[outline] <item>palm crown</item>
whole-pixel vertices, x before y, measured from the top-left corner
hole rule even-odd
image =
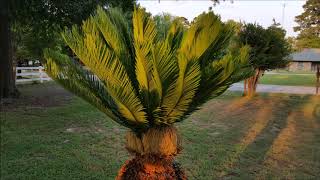
[[[173,21],[165,35],[159,38],[154,20],[141,8],[135,8],[131,22],[127,19],[120,10],[111,8],[106,11],[100,6],[95,14],[85,21],[81,27],[74,26],[71,30],[64,31],[62,35],[66,43],[85,66],[66,55],[50,50],[45,50],[45,57],[47,61],[46,67],[49,75],[67,89],[89,102],[117,122],[137,132],[142,132],[152,127],[169,125],[182,120],[208,100],[221,94],[233,83],[245,78],[250,72],[247,65],[248,47],[243,47],[236,50],[227,50],[233,31],[233,27],[223,24],[220,19],[211,12],[202,14],[195,19],[188,28],[177,20]]]

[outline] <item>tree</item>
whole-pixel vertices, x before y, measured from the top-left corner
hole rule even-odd
[[[176,23],[180,23],[181,24],[183,28],[187,26],[189,26],[189,24],[188,20],[184,17],[182,17],[174,16],[168,13],[162,13],[164,14],[157,15],[153,17],[154,21],[155,21],[155,25],[158,33],[157,34],[157,38],[159,38],[161,39],[165,37],[166,36],[171,24],[174,22]]]
[[[15,94],[15,84],[12,66],[12,62],[11,60],[12,55],[10,51],[11,47],[10,40],[10,34],[9,27],[10,29],[9,16],[9,1],[5,0],[1,0],[3,1],[0,1],[0,50],[0,102],[3,97],[7,97],[11,96]]]
[[[85,67],[65,54],[49,49],[45,51],[45,57],[47,61],[46,69],[51,77],[67,89],[90,103],[115,121],[129,129],[126,136],[126,147],[135,157],[131,160],[126,162],[119,172],[117,179],[185,179],[183,173],[174,162],[174,158],[181,149],[180,138],[173,124],[183,120],[211,98],[218,96],[228,89],[230,85],[247,77],[248,60],[248,49],[247,45],[233,52],[225,51],[234,29],[222,23],[220,19],[211,12],[202,14],[187,29],[175,21],[171,22],[168,32],[162,39],[157,39],[157,31],[155,22],[142,8],[136,8],[133,13],[132,21],[125,18],[119,9],[110,8],[106,11],[100,7],[94,15],[84,22],[81,27],[75,26],[70,30],[64,31],[62,35],[66,43],[73,51],[85,66]],[[128,24],[132,24],[132,29]]]
[[[241,47],[243,45],[239,43],[239,35],[243,26],[244,25],[240,22],[237,22],[233,20],[229,20],[225,23],[228,25],[232,27],[233,27],[234,31],[234,33],[230,41],[228,49],[229,48],[230,50],[234,49],[237,49]]]
[[[16,43],[21,44],[37,58],[42,59],[42,49],[55,47],[63,45],[57,35],[64,27],[69,27],[75,24],[81,24],[83,20],[89,17],[92,12],[96,9],[97,5],[112,7],[119,7],[124,10],[125,13],[132,12],[136,0],[125,0],[121,1],[115,0],[76,0],[78,1],[70,0],[63,1],[45,0],[16,0],[12,2],[12,15],[14,18],[14,22],[19,28],[16,34],[23,37],[18,39],[25,40]]]
[[[292,37],[287,37],[287,42],[288,42],[290,46],[292,51],[294,51],[294,52],[299,50],[299,48],[297,46],[297,39],[296,38],[291,36]]]
[[[164,13],[159,15],[154,16],[154,18],[153,18],[155,22],[155,24],[159,35],[160,34],[162,37],[160,38],[162,38],[167,35],[164,33],[167,33],[170,27],[169,27],[172,22],[173,21],[175,17],[173,16],[168,13]]]
[[[318,0],[307,0],[305,5],[303,6],[304,10],[304,11],[301,15],[297,16],[295,20],[298,24],[298,26],[294,27],[294,31],[299,32],[299,34],[297,38],[297,45],[299,49],[304,48],[320,48],[320,1]]]
[[[132,12],[136,0],[124,0],[120,1],[116,0],[66,0],[62,1],[50,0],[1,0],[1,28],[8,29],[1,31],[1,41],[3,48],[0,50],[7,51],[3,57],[0,66],[5,69],[2,71],[0,87],[0,98],[10,96],[17,93],[15,86],[15,63],[17,58],[23,55],[41,60],[43,56],[42,53],[43,48],[61,48],[63,42],[57,34],[65,27],[69,27],[74,24],[81,24],[82,20],[88,18],[91,13],[96,9],[97,5],[108,7],[118,6],[126,12]],[[8,49],[4,47],[8,45]],[[129,13],[126,14],[130,17]]]
[[[264,71],[279,68],[283,68],[289,63],[288,59],[291,49],[289,44],[285,38],[286,31],[278,26],[280,24],[275,23],[271,26],[265,30],[262,26],[255,24],[250,23],[244,25],[241,30],[239,34],[239,38],[240,44],[246,44],[251,47],[250,54],[250,62],[252,67],[255,71],[254,75],[246,80],[245,81],[244,95],[251,97],[255,95],[256,89],[259,79],[264,72]]]

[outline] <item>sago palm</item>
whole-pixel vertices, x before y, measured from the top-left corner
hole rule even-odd
[[[132,21],[127,19],[119,9],[111,9],[105,10],[100,7],[95,14],[85,21],[81,27],[74,26],[71,30],[64,31],[62,35],[66,43],[72,50],[75,56],[74,58],[51,50],[45,50],[45,57],[47,61],[46,68],[49,75],[67,89],[93,105],[113,120],[128,128],[126,136],[126,148],[134,155],[133,159],[126,162],[119,172],[117,179],[186,179],[174,162],[174,158],[181,148],[181,141],[173,124],[181,121],[211,98],[218,96],[228,89],[231,84],[247,77],[248,71],[247,65],[248,47],[243,47],[236,50],[226,50],[233,32],[233,28],[222,23],[212,12],[200,14],[188,28],[178,21],[172,21],[169,30],[159,38],[153,19],[142,8],[135,8],[133,14]]]

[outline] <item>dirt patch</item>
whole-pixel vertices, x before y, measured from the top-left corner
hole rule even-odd
[[[19,85],[17,86],[19,91],[21,94],[19,98],[2,99],[2,101],[0,105],[0,111],[14,111],[18,109],[19,109],[42,108],[60,106],[65,104],[71,101],[71,99],[75,96],[70,93],[57,84],[52,82],[49,83],[37,84]]]

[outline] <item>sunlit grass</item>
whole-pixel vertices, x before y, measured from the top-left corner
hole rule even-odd
[[[263,76],[261,78],[259,82],[259,83],[264,84],[282,85],[297,86],[310,86],[314,87],[316,83],[316,76],[314,73],[312,74],[297,75],[291,74],[266,74]]]

